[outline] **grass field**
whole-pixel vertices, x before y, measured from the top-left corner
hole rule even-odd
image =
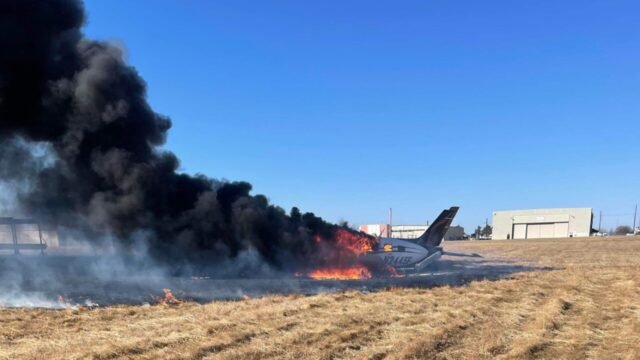
[[[509,260],[524,264],[553,267],[555,270],[521,273],[508,280],[474,282],[464,287],[442,287],[430,289],[393,289],[372,293],[351,292],[310,296],[272,296],[242,301],[215,302],[203,305],[188,303],[173,305],[54,310],[26,309],[5,309],[0,311],[0,357],[8,359],[26,358],[30,359],[81,358],[112,359],[120,358],[321,359],[361,358],[382,359],[478,358],[483,359],[557,358],[640,359],[640,237],[546,240],[463,242],[449,242],[444,246],[450,251],[477,253],[486,258]]]

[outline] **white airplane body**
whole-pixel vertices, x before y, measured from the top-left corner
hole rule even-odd
[[[440,246],[445,234],[449,228],[453,219],[457,213],[459,207],[451,207],[450,209],[444,210],[426,231],[423,235],[416,239],[385,238],[381,238],[378,247],[372,251],[367,253],[366,257],[374,261],[381,261],[385,264],[393,267],[397,270],[404,273],[418,272],[423,270],[442,256],[444,250]]]

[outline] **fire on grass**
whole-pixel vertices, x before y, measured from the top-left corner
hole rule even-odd
[[[349,280],[368,279],[372,277],[371,273],[366,267],[358,265],[346,268],[324,268],[313,270],[307,276],[313,279],[320,280],[332,279],[339,280]]]
[[[372,251],[378,244],[379,240],[375,237],[360,232],[356,232],[341,228],[334,231],[331,241],[319,235],[315,237],[316,242],[321,245],[328,243],[334,244],[325,259],[327,265],[316,268],[310,271],[305,274],[297,273],[296,276],[305,276],[312,279],[321,280],[359,280],[372,278],[374,273],[367,265],[360,262],[361,257]],[[385,265],[381,270],[376,268],[375,275],[382,273],[387,276],[396,276],[398,275],[394,268]]]
[[[163,289],[164,295],[165,296],[153,296],[153,299],[156,304],[165,305],[179,305],[179,304],[183,303],[183,301],[179,299],[173,294],[171,289],[165,288]]]

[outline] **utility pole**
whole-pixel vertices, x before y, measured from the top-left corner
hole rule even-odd
[[[602,216],[602,211],[600,211],[599,214],[599,221],[598,232],[602,234],[601,228]]]
[[[636,224],[637,214],[638,206],[636,203],[634,213],[633,227],[632,229],[635,234],[636,228]]]
[[[389,211],[389,222],[388,237],[392,237],[392,220],[393,212],[392,214],[392,209],[390,206]]]

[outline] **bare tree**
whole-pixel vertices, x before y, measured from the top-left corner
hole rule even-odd
[[[489,225],[487,225],[482,229],[481,234],[484,236],[491,236],[492,234],[492,227]]]
[[[625,235],[631,233],[633,233],[633,229],[630,226],[626,225],[621,225],[616,228],[614,232],[614,235]]]

